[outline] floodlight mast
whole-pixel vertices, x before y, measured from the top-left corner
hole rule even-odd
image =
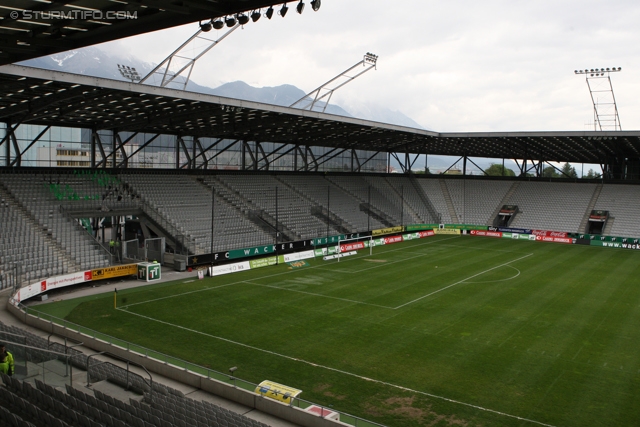
[[[172,53],[161,63],[148,73],[144,78],[140,79],[140,83],[144,83],[166,87],[173,83],[179,90],[185,90],[189,81],[191,73],[196,61],[242,25],[237,22],[220,37],[215,40],[202,36],[202,32],[209,32],[212,24],[214,29],[216,23],[212,22],[213,23],[201,24],[201,29],[199,30]],[[153,77],[161,77],[160,83],[149,80]],[[204,41],[204,45],[196,45]]]
[[[594,130],[622,130],[616,102],[611,80],[610,73],[622,71],[621,67],[613,67],[611,68],[601,68],[578,70],[573,71],[577,75],[585,75],[591,98],[594,110]],[[604,102],[601,102],[598,96],[599,94],[605,97]]]
[[[321,100],[326,99],[321,110],[324,113],[334,92],[348,83],[354,80],[358,77],[376,67],[378,56],[371,53],[366,53],[362,61],[358,62],[353,66],[293,103],[290,107],[312,111]],[[359,67],[365,68],[353,75],[348,74]]]

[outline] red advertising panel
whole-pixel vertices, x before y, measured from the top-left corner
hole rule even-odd
[[[531,234],[538,236],[544,237],[561,238],[566,238],[568,237],[568,233],[564,232],[551,231],[543,230],[532,230]]]
[[[42,281],[40,285],[41,285],[41,292],[45,292],[47,289],[47,284],[46,280],[44,281]]]
[[[551,242],[555,243],[559,243],[572,244],[573,240],[572,238],[562,237],[552,237],[536,235],[536,240],[538,241]]]
[[[385,245],[402,242],[403,241],[403,237],[400,235],[395,235],[397,236],[384,237]]]
[[[354,243],[349,243],[341,245],[340,246],[340,252],[347,252],[360,249],[364,249],[365,247],[364,242],[352,242]]]
[[[481,230],[471,230],[469,234],[479,236],[492,237],[501,238],[502,236],[502,232],[487,231]]]
[[[418,233],[420,238],[424,238],[433,236],[436,234],[431,230],[427,231],[421,231]]]

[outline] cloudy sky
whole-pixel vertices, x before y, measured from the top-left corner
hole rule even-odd
[[[363,0],[324,0],[319,12],[313,12],[309,4],[302,15],[295,13],[294,2],[285,18],[275,15],[271,21],[264,18],[233,33],[197,63],[192,80],[213,87],[225,82],[241,80],[258,87],[292,84],[308,92],[359,61],[369,51],[379,55],[378,67],[337,92],[331,101],[345,107],[377,104],[404,113],[426,128],[437,131],[593,130],[593,110],[585,77],[573,75],[575,69],[622,66],[622,72],[611,75],[623,130],[640,130],[640,4],[637,0],[581,1],[538,1],[405,0],[399,1]],[[102,45],[110,49],[127,51],[145,61],[158,63],[198,29],[197,23]],[[608,102],[608,94],[604,91],[600,103]],[[208,34],[216,38],[215,29]]]

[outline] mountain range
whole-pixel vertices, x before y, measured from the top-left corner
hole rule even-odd
[[[20,63],[20,65],[117,80],[127,80],[120,74],[117,64],[125,64],[136,69],[143,78],[157,65],[141,61],[136,57],[111,53],[96,47],[88,47],[82,49],[69,51],[49,56],[33,59]],[[253,87],[242,81],[229,82],[213,88],[202,85],[190,80],[185,90],[201,93],[281,106],[289,106],[303,97],[307,94],[302,90],[292,85],[287,84],[273,87]],[[401,112],[394,111],[381,105],[367,104],[356,106],[351,106],[348,111],[340,106],[330,103],[325,109],[325,113],[349,117],[354,117],[384,123],[414,128],[423,129],[419,124]],[[324,104],[319,105],[324,109]]]

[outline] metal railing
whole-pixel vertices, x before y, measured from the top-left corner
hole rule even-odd
[[[52,350],[40,347],[21,344],[14,342],[10,342],[10,346],[22,349],[26,352],[31,351],[46,353],[55,356],[48,360],[42,360],[42,362],[35,363],[35,365],[41,365],[42,371],[42,381],[46,384],[46,372],[51,369],[45,368],[45,363],[51,360],[62,358],[64,359],[65,367],[65,374],[60,376],[69,377],[69,385],[72,386],[73,382],[73,364],[71,363],[71,359],[85,355],[82,353],[73,355]],[[27,362],[25,357],[25,367]]]
[[[197,249],[190,236],[185,235],[186,230],[178,225],[175,221],[170,219],[161,211],[160,207],[145,199],[143,199],[140,207],[150,220],[154,222],[170,236],[174,236],[174,239],[181,241],[175,243],[185,250],[184,251],[186,256],[190,253],[195,254]],[[178,238],[182,235],[182,239]]]
[[[19,304],[18,308],[24,312],[37,318],[83,334],[96,340],[102,341],[125,350],[137,356],[142,356],[163,362],[187,373],[193,373],[211,379],[226,383],[234,387],[252,392],[256,390],[258,384],[238,378],[235,374],[225,373],[208,368],[135,344],[54,316]],[[356,427],[387,427],[382,424],[367,420],[351,414],[335,409],[330,405],[322,405],[297,397],[289,405],[304,410],[312,406],[319,409],[319,417],[326,416],[331,413],[339,413],[340,421]]]

